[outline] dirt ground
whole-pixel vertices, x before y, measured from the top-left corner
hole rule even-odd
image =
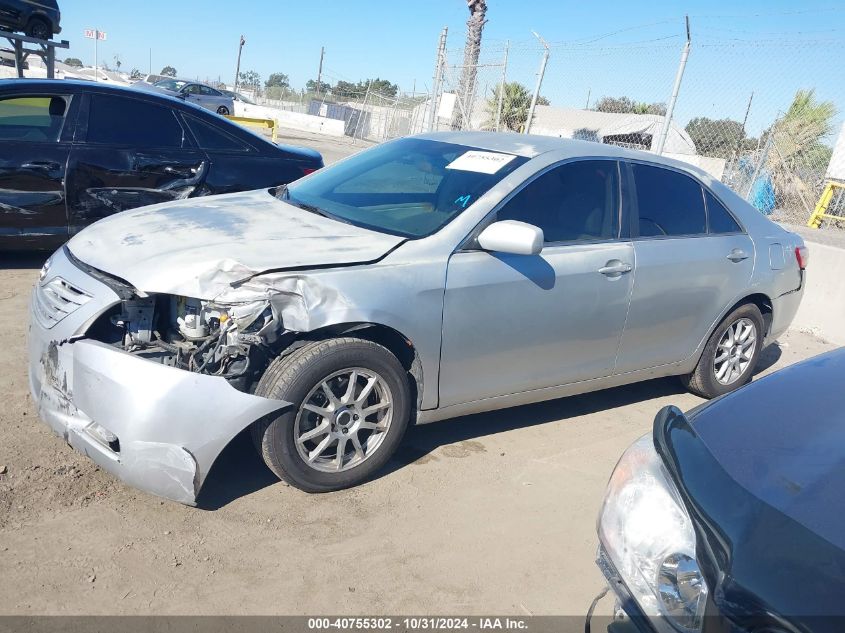
[[[167,502],[125,486],[75,452],[38,420],[28,393],[25,359],[28,296],[43,258],[1,256],[0,273],[0,614],[488,614],[584,614],[603,581],[593,561],[596,548],[595,521],[608,475],[625,446],[650,429],[655,412],[670,402],[688,410],[701,400],[684,392],[676,379],[666,379],[411,429],[399,454],[376,480],[348,491],[311,496],[274,480],[245,437],[240,435],[215,464],[196,509]],[[808,334],[792,331],[764,352],[763,373],[833,348]]]

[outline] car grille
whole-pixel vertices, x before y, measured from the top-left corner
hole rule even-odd
[[[82,290],[75,287],[60,277],[54,277],[46,283],[37,285],[34,295],[34,311],[39,322],[46,328],[50,328],[67,316],[89,301],[93,297]]]

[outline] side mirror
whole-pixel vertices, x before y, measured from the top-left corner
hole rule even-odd
[[[179,92],[176,96],[181,99],[187,99],[188,95],[187,93],[183,92]]]
[[[484,250],[498,252],[525,255],[536,255],[542,251],[544,240],[543,230],[538,227],[524,222],[513,220],[503,220],[491,224],[485,228],[477,238],[478,243]]]

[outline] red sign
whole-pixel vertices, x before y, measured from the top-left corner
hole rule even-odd
[[[107,36],[106,32],[100,31],[96,29],[84,29],[84,37],[91,39],[106,40]]]

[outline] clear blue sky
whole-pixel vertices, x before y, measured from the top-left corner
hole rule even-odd
[[[682,45],[682,15],[691,15],[694,46],[677,113],[682,120],[697,115],[742,117],[751,89],[756,91],[750,124],[762,127],[787,104],[796,88],[811,87],[845,111],[845,88],[841,79],[845,61],[845,2],[828,0],[667,1],[488,0],[488,22],[483,33],[489,50],[500,49],[505,39],[514,41],[509,76],[531,85],[539,58],[531,31],[536,30],[549,42],[571,42],[585,50],[554,50],[543,92],[556,104],[582,107],[589,90],[593,99],[604,94],[626,94],[641,101],[667,101]],[[330,82],[340,78],[354,81],[377,76],[398,83],[403,90],[430,87],[439,30],[448,25],[450,49],[462,47],[468,13],[465,0],[324,0],[320,2],[278,0],[230,1],[148,0],[141,2],[103,2],[99,0],[61,0],[63,37],[72,43],[68,54],[93,64],[93,41],[82,38],[84,28],[95,27],[107,32],[109,38],[99,46],[99,57],[111,63],[117,52],[126,70],[136,67],[147,73],[151,48],[153,73],[170,64],[183,76],[233,81],[239,35],[247,38],[240,69],[257,71],[263,78],[276,71],[287,73],[295,89],[316,75],[321,44],[327,47],[323,73]],[[499,71],[491,68],[481,79],[493,83]]]

